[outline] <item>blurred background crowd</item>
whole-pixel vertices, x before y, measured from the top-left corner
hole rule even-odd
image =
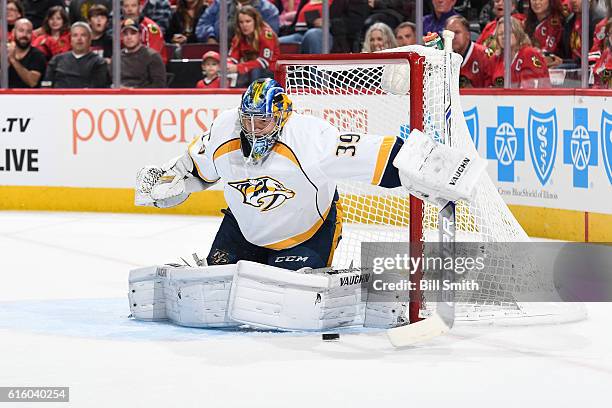
[[[120,9],[121,69],[120,86],[130,88],[218,88],[220,65],[220,27],[228,27],[227,71],[229,87],[243,87],[256,78],[272,76],[276,59],[282,53],[320,54],[325,52],[338,53],[374,52],[417,43],[416,0],[328,0],[329,10],[323,10],[323,0],[227,0],[227,10],[221,13],[219,0],[122,0]],[[111,65],[114,58],[111,23],[113,13],[111,0],[7,0],[7,26],[8,84],[10,88],[102,88],[111,86]],[[511,0],[511,87],[543,88],[580,85],[579,73],[582,60],[582,1],[588,1],[588,45],[589,87],[612,88],[612,0]],[[504,0],[423,0],[422,33],[439,33],[446,28],[454,32],[453,49],[464,57],[461,73],[461,87],[504,87]],[[324,40],[323,13],[329,13],[330,31]],[[228,24],[220,24],[221,15],[226,15]]]

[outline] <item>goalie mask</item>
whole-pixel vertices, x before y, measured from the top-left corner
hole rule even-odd
[[[251,84],[242,96],[241,104],[239,110],[239,115],[241,130],[241,138],[242,150],[247,163],[256,163],[265,159],[272,149],[275,143],[279,138],[281,130],[292,112],[292,103],[279,83],[272,79],[258,79]]]

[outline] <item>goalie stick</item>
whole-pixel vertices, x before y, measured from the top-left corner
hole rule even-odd
[[[417,322],[387,330],[387,335],[393,347],[405,347],[443,335],[450,331],[454,324],[455,315],[454,296],[454,290],[439,290],[436,309],[431,316]],[[455,225],[455,203],[450,201],[438,212],[438,228],[440,249],[443,257],[450,256],[454,258],[456,232]],[[449,59],[454,35],[453,31],[443,30],[445,61],[444,78],[445,90],[444,95],[445,117],[445,127],[441,142],[451,145],[451,119],[452,115],[450,79],[448,72],[450,65]],[[439,280],[443,282],[454,282],[454,271],[442,268],[438,276]]]

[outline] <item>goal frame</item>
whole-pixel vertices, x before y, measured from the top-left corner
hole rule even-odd
[[[426,57],[413,52],[391,52],[387,53],[337,54],[324,55],[320,54],[297,54],[281,55],[275,66],[275,79],[286,89],[286,79],[287,65],[299,65],[308,66],[322,62],[328,65],[357,64],[361,61],[365,63],[396,64],[403,64],[408,63],[410,68],[409,101],[410,121],[409,119],[410,130],[415,129],[423,131],[424,127],[424,78]],[[423,202],[410,194],[409,205],[409,238],[412,256],[419,257],[423,254]],[[410,277],[415,289],[410,291],[410,298],[408,310],[408,317],[410,324],[422,320],[419,315],[423,302],[423,295],[419,283],[423,277],[422,267],[418,267]]]
[[[322,116],[340,128],[404,137],[404,126],[424,131],[436,139],[450,131],[456,148],[477,152],[462,114],[458,83],[461,56],[433,48],[418,46],[407,46],[383,53],[314,55],[281,55],[275,67],[276,78],[297,102],[304,100],[304,110]],[[490,269],[479,276],[487,290],[474,296],[470,291],[455,299],[455,322],[474,324],[521,325],[564,323],[581,320],[588,316],[582,304],[558,302],[537,302],[521,301],[527,288],[554,295],[554,287],[532,268],[531,259],[525,259],[518,265],[507,257],[511,254],[500,248],[499,258],[491,261]],[[456,239],[462,242],[530,242],[529,237],[508,208],[490,177],[484,173],[473,200],[457,202]],[[439,242],[444,239],[439,233],[439,213],[436,208],[402,192],[390,189],[390,195],[403,201],[393,203],[405,228],[395,235],[349,232],[338,262],[353,261],[360,251],[362,242],[402,242],[408,240],[412,257],[423,257],[426,241]],[[444,301],[429,299],[431,290],[421,290],[420,283],[429,272],[420,268],[409,276],[412,284],[407,315],[409,322],[430,321]],[[368,214],[381,215],[381,225],[396,226],[396,221],[373,204],[367,212],[361,210],[371,204],[363,204],[351,195],[369,191],[351,183],[339,182],[340,188],[344,189],[351,209],[358,214],[349,220],[369,224]],[[353,106],[353,94],[357,106],[367,105],[375,114],[373,122],[362,118],[360,109],[344,109]],[[372,95],[373,105],[359,99]],[[387,198],[387,192],[374,190],[376,195]],[[387,94],[391,103],[383,99]]]

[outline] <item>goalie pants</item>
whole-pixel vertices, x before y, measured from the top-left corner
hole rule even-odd
[[[342,210],[336,193],[327,217],[317,232],[308,240],[296,246],[281,250],[274,250],[254,245],[245,239],[234,216],[229,209],[223,210],[224,217],[207,257],[208,265],[232,264],[242,260],[246,260],[292,270],[297,270],[304,267],[317,268],[330,266],[334,252],[341,238],[342,222]]]

